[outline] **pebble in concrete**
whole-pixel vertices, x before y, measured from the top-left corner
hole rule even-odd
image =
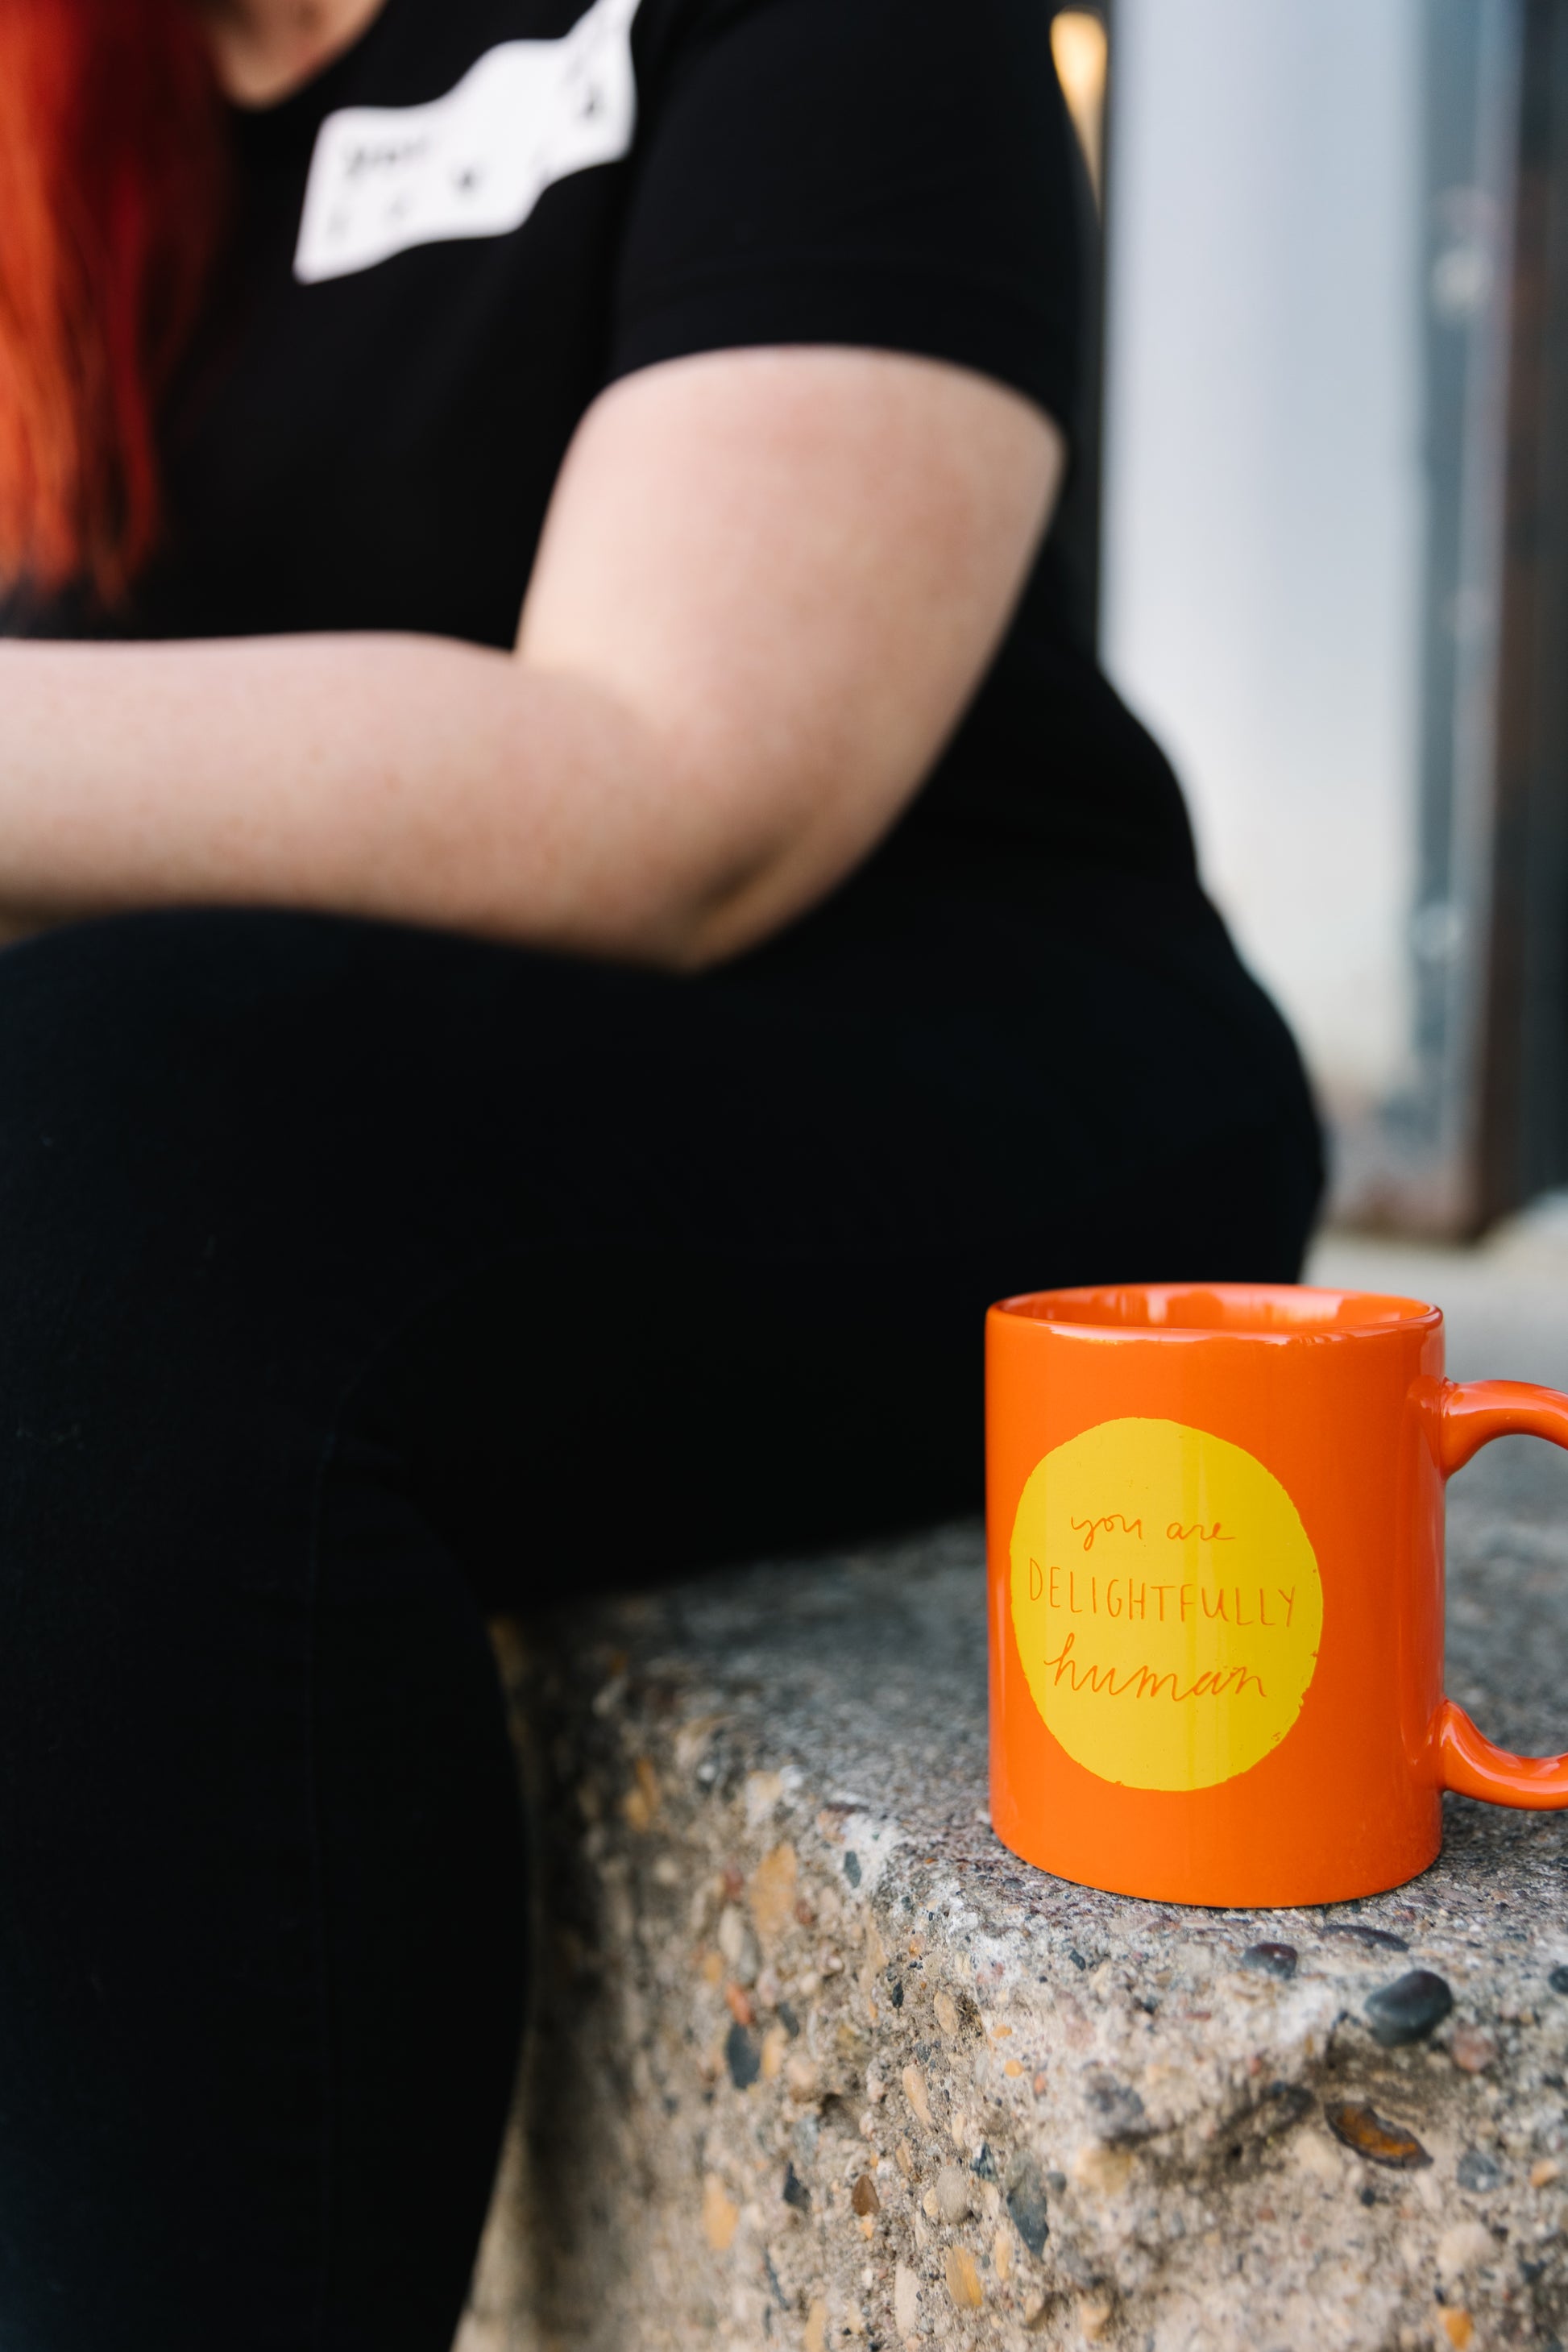
[[[1110,2140],[1131,2138],[1145,2128],[1146,2116],[1142,2099],[1135,2090],[1105,2069],[1094,2069],[1085,2079],[1087,2103],[1100,2136]]]
[[[1399,2169],[1423,2168],[1431,2163],[1431,2157],[1414,2134],[1398,2123],[1387,2120],[1369,2105],[1340,2101],[1325,2108],[1325,2117],[1336,2137],[1363,2158],[1378,2165]]]
[[[1499,2046],[1495,2037],[1471,2023],[1464,2022],[1456,2026],[1449,2039],[1449,2053],[1454,2063],[1467,2073],[1481,2074],[1495,2063],[1499,2054]]]
[[[737,2089],[744,2090],[756,2081],[761,2072],[762,2059],[754,2037],[737,2021],[731,2025],[725,2039],[725,2053],[731,2078]]]
[[[1372,1948],[1403,1952],[1409,1949],[1408,1940],[1396,1933],[1356,1922],[1329,1925],[1321,1931],[1326,1937],[1348,1939]]]
[[[1416,1969],[1372,1993],[1363,2007],[1375,2041],[1387,2049],[1424,2040],[1450,2013],[1454,2000],[1447,1981],[1431,1970]]]
[[[1015,2158],[1008,2169],[1005,2200],[1006,2211],[1030,2255],[1041,2257],[1048,2233],[1047,2188],[1035,2156],[1023,2149]],[[1056,2175],[1053,2184],[1064,2190],[1067,2185],[1065,2176]]]
[[[1253,1971],[1287,1981],[1296,1976],[1299,1956],[1295,1947],[1279,1942],[1259,1942],[1247,1948],[1241,1955],[1241,1966]]]
[[[1471,2148],[1461,2153],[1455,2173],[1460,2187],[1475,2193],[1487,2194],[1499,2187],[1503,2178],[1501,2168],[1492,2157],[1481,2150]]]
[[[956,2226],[968,2219],[972,2209],[969,2181],[957,2167],[948,2163],[938,2171],[933,2191],[933,2202],[940,2218],[951,2226]]]

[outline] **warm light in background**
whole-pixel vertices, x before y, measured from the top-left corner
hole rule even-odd
[[[1097,202],[1100,199],[1108,47],[1106,27],[1100,17],[1082,9],[1059,12],[1051,22],[1051,41],[1055,65],[1085,157]]]

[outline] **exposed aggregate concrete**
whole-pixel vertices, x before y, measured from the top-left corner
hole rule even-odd
[[[1446,1853],[1420,1881],[1374,1900],[1307,1911],[1225,1913],[1135,1902],[1066,1885],[1014,1860],[987,1827],[982,1537],[963,1527],[853,1559],[736,1572],[657,1595],[594,1603],[505,1641],[541,1853],[541,1969],[523,2110],[493,2217],[461,2352],[874,2352],[1105,2345],[1147,2352],[1541,2346],[1568,2337],[1568,1822],[1449,1801]],[[1450,1509],[1450,1687],[1493,1736],[1540,1752],[1568,1739],[1568,1465],[1512,1440],[1463,1475]],[[1442,1979],[1453,2006],[1421,1987],[1365,2008],[1414,1970]]]

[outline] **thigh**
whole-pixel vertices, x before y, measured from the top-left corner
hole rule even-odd
[[[1030,1286],[1130,1277],[1292,1276],[1317,1195],[1317,1135],[1290,1042],[1218,934],[1133,951],[952,892],[923,889],[805,925],[771,950],[698,982],[589,967],[431,934],[272,915],[143,918],[53,935],[0,959],[0,1402],[17,1432],[9,1486],[33,1528],[147,1523],[158,1588],[186,1611],[238,1589],[267,1594],[305,1555],[323,1450],[347,1417],[373,1430],[459,1556],[486,1575],[585,1539],[579,1500],[613,1457],[645,1493],[638,1554],[660,1564],[815,1539],[968,1504],[978,1495],[979,1339],[989,1298]],[[107,1623],[148,1605],[125,1543],[78,1549],[73,1576]],[[214,1573],[211,1528],[233,1528]]]
[[[487,1130],[462,1147],[460,1181],[479,1167],[511,1220],[470,1208],[486,1249],[402,1307],[356,1377],[348,1418],[384,1446],[489,1602],[525,1603],[570,1561],[573,1580],[636,1581],[724,1559],[822,1545],[978,1507],[983,1489],[981,1342],[989,1301],[1021,1287],[1133,1277],[1293,1279],[1321,1181],[1317,1129],[1293,1044],[1215,925],[1127,949],[953,890],[914,890],[803,927],[770,950],[698,984],[503,959],[507,1008],[489,1032],[501,1105],[476,1069],[466,1090]],[[438,1055],[445,1082],[460,1048],[448,1039]]]

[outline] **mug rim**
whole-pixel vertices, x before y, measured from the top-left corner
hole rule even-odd
[[[1053,1288],[1016,1294],[994,1303],[991,1312],[1095,1341],[1192,1341],[1215,1338],[1274,1345],[1377,1337],[1442,1327],[1442,1310],[1433,1304],[1396,1294],[1321,1286],[1255,1283],[1134,1282]],[[1209,1301],[1223,1311],[1199,1319],[1149,1313],[1149,1307]],[[1107,1311],[1073,1313],[1070,1309],[1098,1307]],[[1136,1301],[1143,1310],[1141,1316],[1125,1311]]]

